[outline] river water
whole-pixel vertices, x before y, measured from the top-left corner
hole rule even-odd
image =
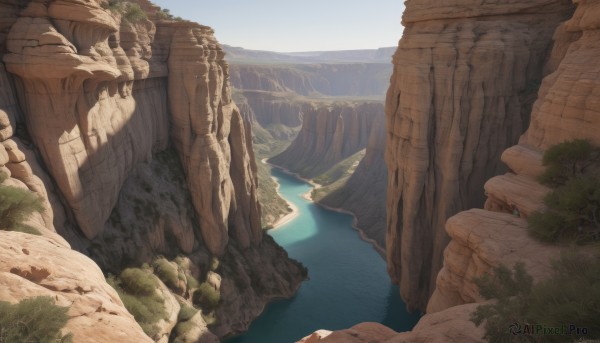
[[[319,329],[336,330],[348,328],[361,322],[379,322],[397,331],[411,330],[418,320],[418,315],[406,313],[405,305],[400,298],[398,287],[391,284],[387,274],[385,262],[370,244],[360,239],[358,232],[352,228],[352,216],[324,209],[300,196],[313,188],[303,181],[274,168],[271,174],[278,179],[282,196],[297,206],[300,214],[293,220],[274,230],[268,232],[275,240],[288,251],[290,257],[300,261],[308,268],[309,279],[303,283],[298,292],[292,299],[276,301],[268,305],[263,313],[251,326],[248,332],[243,335],[226,341],[228,343],[292,343]]]

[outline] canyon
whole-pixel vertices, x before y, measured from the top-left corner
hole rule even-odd
[[[354,215],[326,214],[319,235],[327,236],[330,228],[354,226],[385,260],[390,281],[397,284],[407,311],[424,314],[411,331],[399,333],[380,323],[363,322],[345,330],[319,330],[298,342],[484,342],[484,328],[472,322],[471,315],[485,300],[474,280],[500,267],[522,262],[534,281],[546,280],[553,270],[551,260],[566,250],[565,246],[540,243],[527,233],[527,217],[545,207],[543,198],[551,189],[538,183],[544,150],[560,142],[580,138],[600,147],[598,60],[600,8],[593,0],[536,0],[525,2],[458,0],[443,3],[431,0],[407,1],[402,20],[405,30],[397,48],[327,52],[279,53],[220,45],[210,27],[174,18],[148,0],[0,0],[0,186],[38,196],[44,209],[26,217],[27,233],[0,226],[0,300],[14,304],[35,296],[50,296],[58,306],[68,307],[65,333],[71,333],[75,342],[217,342],[244,333],[272,300],[318,294],[306,280],[312,273],[293,257],[303,256],[312,269],[323,257],[305,247],[311,242],[311,219],[303,217],[294,235],[279,228],[268,234],[295,210],[316,211],[306,202],[292,204],[281,197],[270,163],[317,186],[305,196],[323,207]],[[135,270],[156,285],[149,300],[160,302],[165,314],[149,326],[132,306],[123,272]],[[339,267],[361,253],[370,261],[379,257],[355,238]],[[389,296],[386,272],[382,267],[377,279],[383,306]],[[284,193],[311,188],[289,178]],[[412,327],[412,323],[393,326],[397,331]],[[580,251],[592,253],[594,246],[582,246]],[[276,243],[284,237],[286,250]]]

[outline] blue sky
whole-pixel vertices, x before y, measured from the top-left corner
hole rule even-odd
[[[213,27],[217,38],[222,43],[252,49],[278,51],[283,52],[329,50],[364,49],[397,45],[402,33],[401,16],[404,9],[403,0],[373,0],[365,1],[343,0],[169,0],[151,0],[157,5],[171,10],[172,14]]]

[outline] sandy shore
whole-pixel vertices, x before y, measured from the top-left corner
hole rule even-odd
[[[301,196],[306,200],[310,202],[313,202],[322,207],[329,210],[350,215],[353,217],[352,227],[358,232],[361,239],[371,244],[376,251],[381,255],[383,259],[386,259],[385,249],[379,246],[376,241],[368,237],[363,230],[360,229],[357,225],[358,220],[354,213],[345,209],[331,207],[315,201],[312,197],[312,190],[320,188],[323,186],[311,180],[304,178],[297,174],[283,167],[269,163],[265,157],[261,162],[269,165],[310,184],[314,188]],[[294,211],[278,220],[274,226],[275,228],[284,224],[290,221],[298,215],[298,211],[297,207],[282,197]],[[281,196],[279,192],[279,182],[277,188],[277,193]],[[273,177],[273,179],[277,181],[277,179]]]
[[[292,211],[289,213],[279,218],[273,225],[272,230],[276,229],[281,226],[288,223],[294,219],[299,215],[299,211],[296,205],[295,205],[283,197],[279,190],[280,190],[280,185],[276,177],[271,177],[277,184],[276,191],[279,196],[286,202],[288,206]],[[265,158],[261,160],[262,163],[270,165],[273,167],[278,167],[268,163]]]

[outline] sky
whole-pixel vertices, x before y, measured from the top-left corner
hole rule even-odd
[[[157,5],[168,9],[176,16],[210,26],[215,30],[215,34],[220,43],[250,49],[286,52],[367,49],[396,46],[402,34],[401,17],[404,7],[404,0],[371,0],[367,1],[347,0],[151,0]]]

